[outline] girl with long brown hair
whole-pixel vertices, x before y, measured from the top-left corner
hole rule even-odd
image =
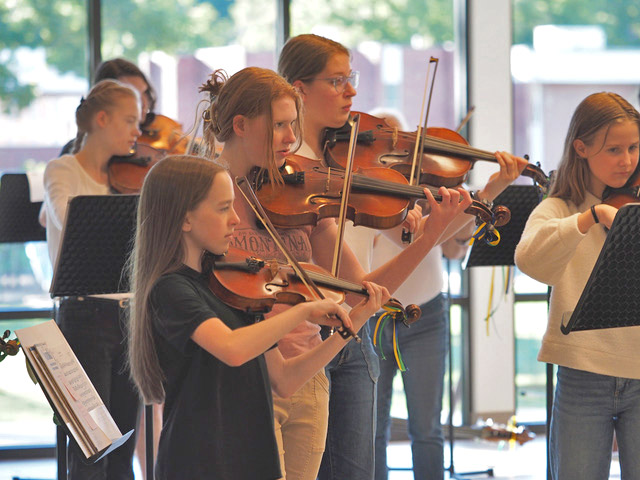
[[[563,336],[560,326],[568,313],[574,310],[599,255],[606,237],[606,229],[612,225],[617,209],[601,202],[606,189],[623,187],[638,170],[640,135],[640,114],[624,99],[615,93],[601,92],[586,97],[575,110],[566,136],[563,153],[549,197],[542,201],[529,217],[515,255],[516,264],[527,275],[552,287],[547,328],[537,360],[558,365],[556,389],[551,421],[549,450],[552,477],[557,480],[604,480],[609,478],[614,431],[618,442],[622,479],[640,479],[640,461],[637,454],[640,437],[640,359],[637,352],[640,341],[640,327],[614,328],[579,332]]]
[[[146,403],[164,403],[164,417],[155,472],[155,479],[198,478],[229,480],[274,480],[280,478],[279,457],[274,433],[271,389],[286,397],[296,390],[348,342],[338,335],[302,356],[285,360],[274,345],[288,332],[302,322],[358,328],[390,297],[385,288],[364,281],[369,297],[348,313],[331,300],[301,303],[281,313],[262,319],[227,305],[209,289],[208,274],[203,265],[204,254],[225,255],[232,241],[239,219],[234,209],[234,182],[223,168],[204,158],[188,156],[168,156],[154,166],[145,178],[139,203],[135,244],[130,266],[134,294],[130,322],[129,350],[131,374]]]

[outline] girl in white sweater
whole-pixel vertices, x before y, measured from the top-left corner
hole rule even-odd
[[[532,212],[516,251],[516,264],[524,273],[552,287],[548,325],[537,360],[558,365],[557,383],[551,423],[550,454],[552,475],[555,480],[608,480],[614,431],[618,441],[622,479],[640,479],[640,389],[640,327],[616,328],[578,332],[565,336],[560,331],[561,322],[569,320],[597,259],[606,237],[605,227],[610,228],[617,211],[614,207],[601,203],[605,189],[622,187],[631,179],[638,165],[640,133],[640,114],[625,100],[616,94],[603,92],[588,96],[579,105],[573,115],[566,138],[563,155],[548,197]]]
[[[51,263],[55,267],[70,198],[81,195],[106,195],[110,193],[108,170],[109,159],[115,155],[126,156],[134,146],[140,133],[139,125],[141,104],[138,92],[129,86],[114,80],[103,80],[95,85],[77,107],[76,116],[78,132],[72,154],[66,154],[49,162],[44,173],[45,196],[40,221],[45,225]],[[125,367],[124,333],[126,326],[125,315],[129,294],[109,294],[101,295],[60,297],[57,301],[55,320],[121,431],[126,433],[137,426],[140,403],[137,393]],[[85,458],[74,439],[69,442],[69,479],[133,480],[134,476],[132,461],[136,439],[131,438],[123,445],[95,464],[85,464]]]

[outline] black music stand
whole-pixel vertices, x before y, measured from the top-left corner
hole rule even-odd
[[[21,243],[33,241],[46,241],[46,231],[39,223],[38,218],[42,202],[30,202],[30,190],[27,175],[23,173],[4,173],[0,178],[0,243]]]
[[[511,220],[505,225],[498,228],[500,235],[500,243],[495,246],[490,246],[482,240],[475,241],[463,267],[464,269],[476,266],[508,266],[515,265],[514,256],[515,249],[520,239],[529,215],[542,199],[542,193],[539,187],[534,185],[512,185],[506,188],[495,200],[493,204],[506,206],[511,211]],[[455,472],[453,455],[454,435],[454,428],[452,418],[453,409],[452,362],[451,347],[449,353],[449,386],[450,404],[449,425],[450,465],[448,469],[450,473],[450,478],[457,479],[465,476],[483,474],[493,477],[494,473],[492,467],[482,471],[476,471],[460,473]],[[449,343],[451,346],[451,338],[449,333]]]
[[[69,202],[63,234],[50,291],[51,297],[68,296],[77,296],[129,292],[129,285],[127,275],[123,273],[133,243],[138,199],[137,195],[74,196]],[[58,479],[67,478],[66,461],[66,443],[65,432],[58,427]],[[153,472],[153,442],[146,444],[146,458],[147,472]],[[152,406],[145,406],[146,439],[152,431]]]
[[[640,317],[637,313],[640,306],[640,283],[636,281],[640,265],[640,244],[638,240],[640,233],[640,203],[623,205],[617,213],[602,249],[581,296],[567,324],[560,325],[562,333],[566,335],[576,331],[636,326],[640,325]]]
[[[515,249],[520,239],[527,220],[531,212],[541,200],[542,193],[539,187],[532,185],[510,185],[495,199],[494,204],[507,206],[511,213],[511,219],[506,225],[497,228],[500,234],[500,243],[495,246],[488,245],[482,240],[475,241],[472,247],[464,268],[476,266],[492,266],[515,265],[514,256]]]

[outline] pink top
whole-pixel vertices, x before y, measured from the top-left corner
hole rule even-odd
[[[280,261],[285,261],[284,256],[266,230],[257,228],[253,220],[255,216],[243,197],[238,192],[234,206],[241,220],[234,232],[232,246],[245,250],[264,260],[276,259]],[[285,358],[295,357],[311,349],[322,342],[319,332],[320,326],[304,321],[278,342],[278,347]],[[316,227],[309,226],[301,228],[277,229],[288,249],[296,260],[300,262],[312,262],[312,250],[310,237],[332,219],[322,220]],[[279,313],[290,307],[285,305],[276,304],[271,314]]]

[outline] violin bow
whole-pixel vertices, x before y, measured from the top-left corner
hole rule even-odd
[[[295,273],[312,294],[316,300],[325,298],[321,291],[289,251],[280,235],[265,212],[247,178],[243,177],[236,177],[235,182],[245,199],[274,241]],[[355,332],[342,327],[337,330],[340,335],[345,339],[352,335],[357,342],[362,341]]]
[[[475,110],[475,106],[472,106],[468,111],[464,118],[463,118],[455,131],[459,134],[462,130],[464,128],[471,118],[471,117]]]
[[[334,254],[331,272],[335,277],[339,277],[339,273],[346,220],[347,209],[352,180],[352,172],[360,120],[360,115],[357,114],[350,118],[351,128],[350,139],[347,162],[345,168],[341,202],[340,207],[340,211],[338,219],[338,232],[336,236],[336,243],[334,247]],[[329,176],[331,171],[329,166]]]
[[[429,60],[421,108],[420,117],[422,119],[424,113],[424,120],[422,125],[418,125],[416,135],[415,146],[413,155],[412,166],[409,179],[409,185],[416,186],[420,183],[421,168],[423,155],[422,154],[423,150],[424,138],[423,132],[427,132],[427,125],[436,73],[439,60],[432,56]],[[403,228],[402,237],[402,243],[411,243],[414,235]],[[435,64],[433,76],[431,76],[431,85],[429,86],[431,63]],[[427,103],[427,91],[429,92]],[[426,104],[426,114],[425,111],[425,102]]]

